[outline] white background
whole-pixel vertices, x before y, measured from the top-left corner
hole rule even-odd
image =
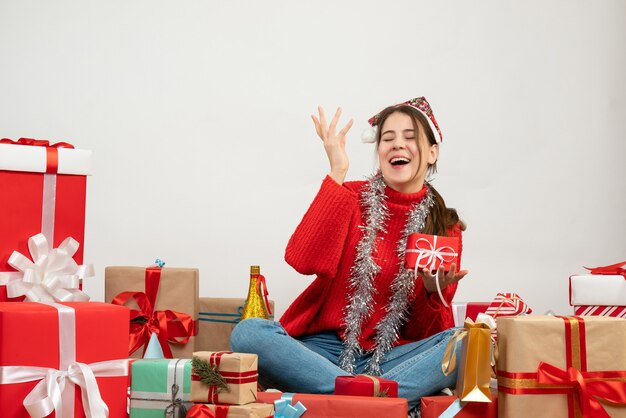
[[[219,297],[245,297],[249,264],[261,264],[280,315],[313,278],[299,276],[283,260],[285,244],[316,193],[329,166],[320,142],[316,137],[309,116],[319,103],[330,109],[340,105],[356,122],[349,136],[350,179],[361,179],[374,170],[374,146],[359,143],[367,119],[384,107],[422,94],[429,98],[444,134],[435,186],[469,225],[464,237],[464,267],[471,271],[458,290],[457,300],[489,300],[499,291],[517,291],[539,314],[547,310],[568,313],[568,276],[587,267],[626,260],[626,1],[395,1],[296,2],[292,1],[12,1],[0,0],[0,136],[12,138],[27,137],[69,142],[94,151],[95,175],[89,179],[85,259],[96,264],[98,276],[85,284],[95,301],[103,299],[103,272],[106,265],[146,265],[159,256],[169,265],[201,269],[201,295]]]

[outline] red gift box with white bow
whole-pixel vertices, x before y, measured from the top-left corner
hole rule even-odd
[[[14,251],[26,255],[30,254],[28,242],[29,238],[41,233],[45,236],[51,248],[58,248],[68,236],[82,244],[84,240],[86,193],[86,176],[91,174],[91,151],[74,149],[72,145],[65,143],[50,144],[50,142],[23,138],[16,141],[0,138],[0,196],[4,204],[0,206],[0,301],[8,301],[5,285],[16,278],[16,270],[9,263],[9,259]],[[83,261],[83,246],[81,245],[73,255],[74,261],[80,265]]]
[[[46,303],[14,303],[0,302],[0,409],[2,417],[21,418],[33,417],[81,418],[86,416],[97,417],[122,418],[127,417],[128,365],[128,323],[130,314],[128,308],[98,302]]]
[[[409,269],[420,270],[425,268],[432,271],[437,270],[442,264],[445,271],[449,271],[450,267],[452,263],[456,264],[456,271],[461,270],[458,259],[459,253],[459,237],[451,237],[439,236],[417,233],[413,233],[408,236],[407,241],[405,261],[405,267]]]

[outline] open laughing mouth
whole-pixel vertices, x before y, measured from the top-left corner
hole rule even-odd
[[[401,168],[402,166],[407,165],[410,161],[410,159],[405,157],[394,157],[389,161],[392,166],[394,167]]]

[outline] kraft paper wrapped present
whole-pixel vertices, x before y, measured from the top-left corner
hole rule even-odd
[[[30,255],[28,239],[42,232],[48,243],[55,248],[59,247],[65,239],[70,237],[79,243],[84,243],[86,195],[86,177],[92,173],[91,151],[74,149],[72,145],[64,142],[54,144],[44,141],[24,138],[14,141],[5,138],[0,140],[0,197],[5,204],[0,205],[0,301],[21,301],[24,297],[8,299],[5,286],[8,282],[18,279],[20,275],[8,261],[14,251],[26,255]],[[83,263],[83,246],[79,246],[73,256],[74,261],[79,265]]]
[[[197,403],[227,404],[234,405],[242,405],[255,402],[257,395],[258,367],[258,358],[256,354],[225,352],[208,352],[203,351],[194,353],[191,380],[191,401]]]
[[[262,403],[252,403],[245,405],[225,405],[203,404],[197,404],[192,407],[187,414],[187,418],[270,418],[274,417],[274,409],[273,405]]]
[[[581,306],[574,306],[574,315],[579,316],[603,316],[621,318],[626,318],[626,306]]]
[[[166,358],[192,358],[197,330],[198,298],[199,274],[197,269],[190,268],[128,267],[106,267],[105,272],[105,301],[128,306],[131,310],[131,337],[129,349],[130,357],[141,358],[152,334],[156,332],[163,352]]]
[[[529,417],[626,417],[626,319],[598,317],[526,316],[522,317],[498,317],[498,342],[499,354],[497,362],[499,416],[506,418]]]
[[[131,366],[131,381],[130,418],[162,418],[167,415],[176,418],[180,416],[184,417],[186,411],[193,405],[190,401],[191,375],[191,359],[140,359],[133,362]]]
[[[239,323],[245,299],[241,298],[221,298],[199,297],[198,335],[195,338],[195,343],[196,351],[228,351],[230,347],[229,341],[233,328]],[[274,313],[274,301],[270,301],[270,309]],[[270,320],[274,319],[274,315],[270,315]]]
[[[453,417],[458,418],[496,418],[498,413],[497,404],[498,391],[492,390],[491,393],[492,403],[474,402],[463,402],[456,396],[441,396],[423,397],[421,400],[421,418],[449,418]]]
[[[129,380],[127,352],[129,310],[124,307],[95,302],[57,303],[15,303],[1,302],[0,307],[0,412],[1,417],[26,418],[30,416],[83,417],[104,417],[107,409],[110,417],[127,417],[127,401]],[[82,403],[88,393],[90,403]],[[48,392],[52,397],[46,399]]]
[[[406,398],[387,398],[354,396],[290,393],[270,392],[258,392],[258,402],[269,403],[273,403],[278,400],[284,399],[293,405],[302,404],[306,410],[301,418],[325,418],[329,417],[338,418],[370,417],[375,418],[406,418],[408,414],[408,403]]]
[[[445,271],[449,270],[452,263],[456,264],[456,272],[461,269],[459,258],[459,251],[460,241],[458,237],[450,237],[429,235],[427,234],[413,233],[408,236],[406,249],[405,268],[419,270],[426,268],[430,270],[437,270],[442,264]]]
[[[398,397],[398,383],[394,381],[374,376],[364,375],[357,375],[355,376],[337,376],[335,380],[335,388],[334,393],[337,395],[362,396],[385,397]]]

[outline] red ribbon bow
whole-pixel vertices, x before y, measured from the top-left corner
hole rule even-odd
[[[259,274],[257,277],[257,290],[260,294],[262,293],[264,298],[267,309],[269,314],[271,315],[272,313],[269,302],[268,297],[268,292],[266,284],[266,280],[264,276]]]
[[[38,140],[30,138],[20,138],[16,141],[6,138],[0,139],[0,143],[5,144],[19,145],[34,146],[39,146],[55,148],[69,148],[73,149],[74,147],[73,145],[66,142],[60,142],[52,144],[47,140]]]
[[[229,406],[227,405],[214,405],[215,411],[211,410],[208,406],[200,404],[196,404],[189,409],[187,413],[186,418],[227,418]]]
[[[621,267],[626,265],[626,260],[612,265],[597,267],[589,268],[584,266],[585,269],[589,270],[591,274],[606,275],[622,275],[626,280],[626,268]]]
[[[132,309],[130,319],[130,334],[129,355],[148,343],[152,333],[156,333],[165,357],[170,358],[174,357],[168,343],[185,345],[191,337],[196,334],[195,322],[190,315],[170,310],[155,311],[154,307],[159,286],[161,269],[156,267],[146,268],[146,292],[123,292],[119,294],[112,300],[112,304],[123,305],[132,298],[137,302],[139,310]]]
[[[602,378],[602,372],[589,372],[585,374],[593,374],[593,380],[590,376],[586,381],[584,373],[573,367],[563,370],[550,364],[541,362],[538,368],[537,381],[542,384],[563,385],[573,388],[577,394],[584,417],[591,418],[611,418],[596,398],[600,398],[609,402],[620,404],[626,404],[626,382],[606,380],[596,380],[596,378]]]

